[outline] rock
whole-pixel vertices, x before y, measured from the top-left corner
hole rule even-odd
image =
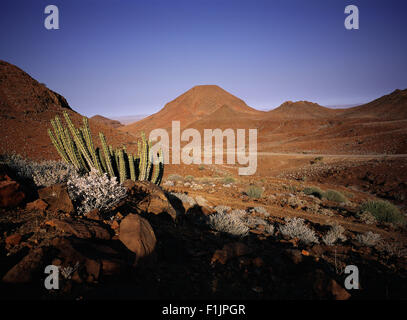
[[[331,279],[328,284],[327,288],[335,300],[348,300],[351,296],[351,294],[349,293],[336,282],[335,280]]]
[[[288,249],[284,251],[285,255],[295,264],[298,264],[302,262],[303,258],[302,254],[300,250],[292,249]]]
[[[63,233],[71,234],[81,239],[86,239],[93,238],[107,240],[111,239],[111,235],[108,230],[99,225],[95,222],[83,220],[80,221],[76,221],[68,219],[63,220],[55,219],[50,220],[45,222],[49,226],[55,227],[59,231]]]
[[[98,209],[95,209],[91,211],[86,214],[86,217],[87,219],[99,221],[103,219],[102,218]]]
[[[46,187],[38,190],[39,198],[45,201],[49,205],[48,210],[55,212],[61,211],[67,213],[73,213],[74,209],[73,205],[68,193],[66,184],[57,184],[49,187]]]
[[[216,250],[211,260],[211,264],[218,262],[222,264],[224,264],[229,260],[233,258],[243,256],[251,253],[251,250],[244,244],[240,242],[236,242],[234,243],[230,243],[225,245],[222,250]]]
[[[134,214],[130,214],[122,220],[120,224],[119,237],[120,240],[128,249],[136,254],[136,260],[146,257],[152,254],[155,248],[156,242],[156,238],[153,230],[151,226],[147,220],[138,215]]]
[[[0,207],[5,208],[10,208],[19,206],[25,199],[26,198],[25,193],[21,191],[21,187],[20,184],[15,181],[11,180],[2,180],[4,181],[0,181]]]
[[[319,298],[325,299],[346,300],[352,296],[333,279],[328,276],[322,269],[318,269],[310,275],[313,279],[314,286],[314,290],[316,294]]]
[[[38,199],[34,201],[27,204],[26,207],[27,210],[34,211],[44,212],[47,209],[48,205],[46,202],[41,199]]]
[[[102,274],[105,275],[109,275],[120,274],[125,268],[126,262],[120,258],[120,254],[116,251],[108,246],[102,245],[95,243],[91,243],[87,240],[60,238],[54,238],[51,245],[58,251],[54,260],[59,259],[61,267],[65,268],[65,270],[69,270],[72,280],[78,283],[87,282],[93,282],[98,280]]]
[[[22,238],[21,235],[16,233],[16,234],[11,235],[6,238],[5,241],[6,245],[11,246],[15,246],[19,244],[20,244]]]
[[[3,277],[2,281],[8,283],[28,283],[32,281],[35,274],[40,271],[43,264],[44,252],[42,248],[38,248],[32,250],[18,263],[7,272]]]
[[[199,196],[199,195],[195,197],[195,200],[198,205],[202,207],[204,207],[208,206],[208,203],[206,199],[201,196]]]
[[[253,259],[252,262],[253,265],[259,268],[263,266],[264,264],[264,262],[262,258],[261,257],[257,257]]]
[[[165,214],[169,215],[175,222],[177,215],[176,210],[173,208],[162,189],[156,185],[150,182],[146,181],[138,181],[126,180],[123,185],[126,187],[128,196],[127,201],[133,202],[133,204],[138,210],[156,215]]]

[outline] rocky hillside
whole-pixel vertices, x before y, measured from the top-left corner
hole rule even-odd
[[[77,125],[82,124],[82,116],[73,110],[65,98],[59,94],[54,92],[17,67],[4,61],[0,61],[0,137],[0,153],[10,153],[15,152],[24,156],[35,159],[58,159],[59,157],[48,136],[47,129],[50,128],[50,120],[59,114],[62,119],[62,113],[64,110],[68,112],[73,122]],[[96,144],[100,139],[96,137],[99,131],[103,132],[107,137],[108,141],[115,145],[118,145],[133,140],[129,134],[120,132],[114,128],[103,123],[90,119],[90,125]]]

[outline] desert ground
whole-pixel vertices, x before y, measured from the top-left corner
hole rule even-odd
[[[396,90],[365,105],[344,109],[330,109],[308,101],[288,102],[271,111],[258,111],[216,85],[196,86],[165,105],[161,111],[131,124],[125,125],[102,116],[89,118],[93,141],[100,148],[98,132],[103,132],[114,147],[125,145],[129,152],[136,152],[141,130],[148,134],[157,127],[170,130],[173,119],[180,121],[182,129],[193,128],[199,130],[237,128],[258,130],[258,153],[256,174],[248,176],[238,175],[239,164],[166,164],[160,187],[148,182],[125,180],[126,197],[106,210],[96,209],[79,216],[65,184],[37,185],[21,173],[23,167],[46,160],[61,160],[48,135],[51,119],[67,111],[76,126],[80,125],[82,116],[61,96],[39,83],[22,70],[6,62],[0,61],[0,148],[1,159],[0,258],[0,294],[1,298],[70,299],[169,299],[215,299],[219,298],[248,299],[407,299],[407,235],[406,230],[407,196],[407,90]],[[44,289],[44,267],[50,264],[72,271],[60,279],[62,291]],[[349,264],[357,266],[359,271],[359,289],[345,288],[346,268]],[[9,158],[12,153],[19,154],[22,158]]]

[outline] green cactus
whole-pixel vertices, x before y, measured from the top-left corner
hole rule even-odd
[[[105,173],[111,177],[118,177],[121,184],[128,178],[135,180],[148,180],[158,185],[161,183],[164,170],[164,163],[161,149],[158,154],[158,164],[153,164],[150,152],[152,146],[150,141],[147,141],[144,132],[141,133],[141,138],[138,142],[137,157],[128,152],[125,146],[116,150],[111,146],[107,145],[105,137],[102,132],[98,134],[101,142],[101,148],[95,148],[93,142],[88,120],[85,116],[83,119],[83,127],[79,128],[75,128],[67,112],[65,110],[63,114],[68,127],[63,127],[58,116],[51,120],[52,130],[48,128],[48,133],[52,142],[58,153],[65,162],[72,165],[79,170],[90,171],[93,167],[101,173]]]

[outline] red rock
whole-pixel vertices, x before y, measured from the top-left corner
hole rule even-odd
[[[46,202],[41,199],[38,199],[34,201],[27,204],[26,207],[27,210],[34,210],[38,211],[43,212],[47,209],[48,205]]]
[[[16,246],[16,245],[20,244],[22,238],[20,234],[14,234],[9,236],[5,239],[6,245]]]
[[[62,211],[63,212],[70,213],[74,212],[74,208],[71,200],[68,193],[67,188],[65,184],[57,184],[49,187],[44,187],[46,188],[39,189],[38,193],[40,199],[44,200],[49,205],[48,210],[56,212]]]
[[[330,292],[336,301],[337,300],[348,300],[351,296],[351,294],[349,293],[336,282],[335,280],[331,279],[329,283],[327,288]]]
[[[99,210],[97,209],[95,209],[91,211],[86,214],[86,218],[93,220],[99,221],[102,220],[100,214]]]
[[[151,226],[147,220],[138,215],[134,214],[129,214],[124,218],[120,224],[119,237],[120,241],[132,252],[136,253],[137,260],[144,257],[148,256],[152,254],[155,248],[156,242],[156,238],[153,230]]]
[[[58,230],[63,233],[71,234],[81,239],[97,238],[98,239],[109,240],[111,237],[110,233],[104,228],[96,223],[97,222],[83,220],[79,221],[76,221],[68,219],[62,220],[56,219],[52,219],[44,223],[56,228]]]
[[[1,281],[8,283],[30,283],[33,279],[33,275],[37,272],[42,268],[44,264],[43,260],[44,256],[44,252],[42,248],[38,248],[32,250],[18,263],[7,272]]]
[[[253,265],[260,268],[261,267],[264,265],[264,262],[262,258],[261,257],[257,257],[252,260]]]
[[[222,250],[216,250],[211,260],[211,263],[219,262],[222,264],[224,264],[229,260],[233,258],[243,256],[248,254],[252,252],[251,251],[245,244],[238,242],[234,242],[236,243],[230,243],[225,245]]]
[[[176,220],[177,215],[175,210],[170,203],[162,189],[158,186],[148,181],[138,181],[126,180],[123,185],[126,187],[128,196],[126,201],[132,201],[133,206],[137,208],[138,210],[156,215],[166,214],[170,216],[173,220]]]
[[[21,190],[21,188],[19,184],[15,181],[3,180],[4,181],[0,181],[0,207],[4,208],[8,208],[15,207],[21,204],[24,200],[26,196],[25,195]]]

